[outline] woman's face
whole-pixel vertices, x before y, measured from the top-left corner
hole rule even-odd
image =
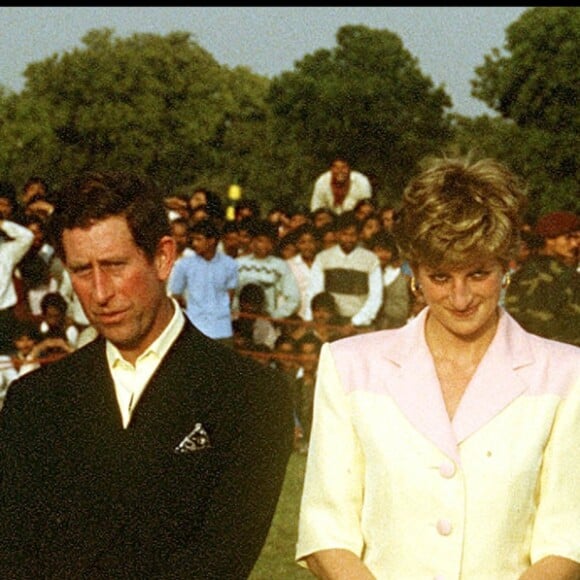
[[[432,268],[421,264],[415,270],[416,277],[435,324],[445,331],[458,337],[467,338],[478,336],[496,325],[498,318],[498,303],[502,286],[504,269],[498,260],[493,259],[475,263],[469,266],[449,268],[444,267]]]

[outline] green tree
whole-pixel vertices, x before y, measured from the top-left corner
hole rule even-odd
[[[219,173],[226,184],[231,182],[231,176],[227,175],[228,159],[239,154],[227,152],[228,132],[250,125],[265,115],[264,99],[268,85],[266,80],[245,70],[231,70],[218,64],[211,55],[191,39],[189,33],[175,32],[164,37],[150,34],[136,34],[126,39],[116,38],[110,29],[90,31],[82,40],[85,47],[29,65],[25,72],[27,80],[24,92],[3,100],[4,117],[0,129],[0,162],[3,171],[22,174],[32,158],[38,168],[35,172],[46,174],[52,167],[53,179],[57,183],[68,174],[85,169],[111,169],[130,168],[146,172],[170,190],[179,185],[212,179]]]
[[[578,155],[577,136],[580,123],[578,108],[578,96],[580,85],[578,66],[580,39],[580,12],[575,8],[530,8],[506,29],[505,54],[496,48],[484,58],[484,64],[475,69],[477,77],[472,82],[474,96],[482,100],[503,117],[504,123],[494,123],[493,132],[486,135],[486,148],[502,156],[529,181],[530,211],[532,217],[556,209],[580,210],[578,194]],[[482,137],[482,124],[472,124],[472,135]],[[463,138],[465,134],[469,122],[463,125]]]
[[[273,79],[268,99],[276,119],[279,142],[293,141],[303,151],[300,160],[301,168],[295,170],[295,177],[305,190],[307,174],[310,195],[313,180],[337,153],[346,154],[354,167],[370,175],[383,190],[400,191],[421,158],[438,150],[450,137],[450,124],[444,110],[451,107],[451,100],[442,87],[434,88],[432,80],[421,73],[417,60],[405,48],[397,35],[387,30],[376,30],[363,26],[344,26],[337,31],[337,47],[332,50],[319,50],[297,62],[294,71],[285,73]]]

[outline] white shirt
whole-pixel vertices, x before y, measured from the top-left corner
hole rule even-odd
[[[116,393],[122,417],[124,429],[128,427],[135,408],[151,377],[176,339],[183,328],[185,321],[185,316],[176,301],[172,299],[174,306],[174,314],[170,322],[161,334],[138,358],[134,366],[123,358],[120,352],[111,342],[107,341],[106,346],[106,354],[109,367],[114,381]]]
[[[18,298],[12,277],[16,266],[21,260],[32,245],[34,236],[31,230],[17,223],[7,220],[0,220],[0,228],[13,239],[9,240],[2,239],[0,242],[0,310],[5,310],[17,304]]]
[[[351,170],[350,175],[350,184],[348,192],[341,205],[335,205],[331,184],[332,175],[330,170],[319,176],[315,183],[311,201],[311,212],[323,206],[329,209],[338,215],[346,211],[353,210],[359,200],[371,198],[372,194],[372,188],[369,180],[365,175],[357,171]]]

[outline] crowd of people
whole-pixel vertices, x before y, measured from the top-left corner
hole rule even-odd
[[[377,522],[355,521],[366,509],[361,496],[362,480],[356,481],[357,489],[335,485],[335,473],[327,473],[327,457],[335,457],[334,466],[345,464],[343,478],[354,464],[363,480],[359,445],[374,445],[372,437],[353,446],[349,435],[360,428],[359,424],[343,429],[339,448],[327,435],[342,430],[332,421],[346,419],[351,403],[336,391],[338,377],[351,392],[380,390],[381,376],[391,376],[394,370],[375,366],[367,357],[381,358],[382,347],[390,364],[405,365],[396,352],[404,344],[426,357],[430,350],[444,397],[444,410],[453,421],[462,395],[499,330],[507,336],[502,344],[506,349],[521,332],[580,347],[579,216],[569,211],[548,212],[531,225],[522,221],[522,202],[510,175],[494,164],[478,170],[450,162],[414,181],[405,192],[402,205],[378,204],[367,177],[351,168],[347,159],[339,158],[314,182],[310,206],[278,205],[265,209],[252,198],[241,198],[229,215],[219,194],[200,187],[184,195],[163,197],[160,207],[169,225],[176,256],[169,261],[169,249],[158,256],[137,231],[132,232],[136,244],[155,260],[172,264],[168,269],[154,263],[167,299],[164,323],[171,318],[168,305],[172,304],[205,336],[245,359],[253,359],[286,377],[292,409],[295,451],[310,455],[297,559],[316,573],[330,577],[337,565],[356,573],[387,569],[381,539],[374,545]],[[42,177],[31,177],[19,193],[10,183],[0,183],[0,395],[3,402],[12,383],[34,370],[51,365],[104,336],[116,344],[107,324],[95,324],[86,311],[87,303],[109,300],[96,294],[111,292],[95,273],[83,280],[84,265],[64,261],[63,240],[54,235],[57,198]],[[115,214],[96,214],[83,222],[77,215],[71,228],[82,228],[75,251],[101,252],[100,232],[92,225]],[[488,307],[476,341],[456,340],[474,309],[475,296]],[[325,491],[343,515],[326,513],[329,537],[319,529],[318,488]],[[126,429],[145,384],[123,404],[123,389],[117,388]],[[112,278],[123,265],[107,258],[100,267]],[[441,299],[447,286],[453,286],[453,312]],[[371,494],[365,500],[379,515],[378,497]],[[430,324],[426,345],[420,335],[427,316]],[[109,185],[90,183],[92,196]],[[493,199],[480,201],[481,188]],[[354,535],[369,524],[370,534]],[[419,362],[412,373],[426,372]],[[77,289],[86,291],[82,306]],[[419,421],[408,408],[411,424]],[[341,539],[333,533],[346,526]],[[340,522],[347,508],[354,512]],[[482,186],[487,174],[496,177]],[[449,455],[459,462],[456,448]]]
[[[167,284],[167,293],[176,299],[191,321],[206,335],[274,367],[285,357],[291,359],[292,372],[301,377],[304,358],[297,346],[292,353],[281,353],[276,345],[279,338],[290,337],[295,342],[313,335],[320,343],[375,330],[399,328],[416,316],[425,304],[423,293],[413,286],[409,264],[401,258],[394,228],[398,208],[391,204],[377,205],[369,180],[362,173],[352,170],[347,160],[338,157],[314,183],[310,206],[274,206],[266,210],[251,198],[239,200],[229,220],[221,197],[209,189],[197,188],[188,194],[163,198],[178,256]],[[54,196],[43,178],[31,177],[19,195],[11,184],[2,184],[0,199],[2,274],[0,389],[3,394],[14,378],[70,352],[92,340],[97,335],[80,306],[67,271],[49,240],[50,217],[54,209]],[[560,211],[541,216],[535,225],[521,225],[519,253],[510,260],[511,282],[503,287],[500,303],[528,330],[545,337],[580,345],[578,279],[579,218],[575,213]],[[43,300],[53,300],[60,297],[62,321],[46,335],[46,308],[41,307]],[[296,437],[303,449],[310,419],[299,412],[299,401],[313,398],[312,388],[308,396],[297,393]],[[18,344],[31,345],[23,350]]]

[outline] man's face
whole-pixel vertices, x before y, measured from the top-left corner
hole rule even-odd
[[[194,233],[192,236],[191,243],[193,250],[201,257],[209,261],[213,258],[216,252],[217,242],[217,238],[209,238],[200,233]]]
[[[188,247],[189,243],[188,233],[188,229],[187,225],[180,222],[174,222],[171,226],[172,235],[176,243],[177,250],[177,254],[181,255],[186,248]]]
[[[0,219],[11,219],[13,214],[13,204],[8,198],[0,197]]]
[[[359,238],[357,227],[353,225],[337,231],[337,241],[343,251],[343,252],[347,254],[354,250],[358,242]]]
[[[578,255],[578,250],[580,243],[580,238],[577,232],[573,232],[568,234],[564,234],[554,238],[548,238],[545,242],[545,249],[547,254],[556,258],[568,265],[575,267],[577,264]]]
[[[308,259],[313,259],[318,251],[318,245],[316,239],[313,234],[309,233],[304,233],[297,239],[297,248],[302,257]]]
[[[346,183],[348,181],[350,174],[350,168],[349,164],[345,161],[339,160],[335,160],[331,166],[331,170],[332,180],[337,183],[342,184]]]
[[[76,228],[64,230],[62,237],[66,265],[70,272],[72,283],[87,316],[98,332],[113,343],[129,361],[133,362],[161,333],[171,318],[172,308],[168,306],[165,285],[175,258],[175,242],[171,236],[165,236],[159,243],[156,255],[151,261],[135,243],[125,218],[117,215],[94,223],[87,228]]]
[[[273,251],[274,246],[274,242],[269,236],[263,235],[257,235],[252,240],[252,252],[256,258],[261,259],[268,257]]]

